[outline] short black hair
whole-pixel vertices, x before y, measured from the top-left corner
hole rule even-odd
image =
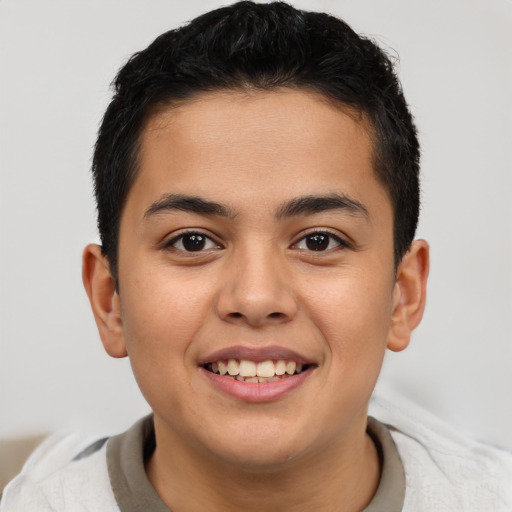
[[[201,15],[182,27],[162,34],[144,50],[134,54],[121,69],[113,83],[114,95],[101,124],[95,148],[92,167],[98,213],[98,223],[103,253],[108,259],[112,275],[117,283],[118,242],[121,215],[129,191],[138,171],[138,150],[142,132],[152,114],[163,106],[186,100],[201,92],[224,90],[272,90],[285,87],[314,91],[363,115],[367,120],[374,139],[374,169],[379,180],[388,191],[394,214],[394,250],[395,266],[399,263],[413,241],[419,216],[419,166],[420,152],[415,127],[391,60],[374,42],[355,33],[345,22],[329,14],[302,11],[282,2],[263,4],[243,1]]]

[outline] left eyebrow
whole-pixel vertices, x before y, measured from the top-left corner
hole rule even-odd
[[[362,217],[369,220],[369,213],[365,206],[357,200],[352,199],[345,195],[334,194],[323,196],[305,196],[293,199],[282,205],[278,210],[276,216],[280,218],[319,213],[331,210],[342,210],[346,211],[350,214]]]

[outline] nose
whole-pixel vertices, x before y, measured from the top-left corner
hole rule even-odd
[[[292,291],[293,280],[289,278],[286,266],[279,256],[274,254],[269,250],[265,252],[261,250],[257,252],[246,252],[232,259],[226,271],[216,302],[217,314],[224,320],[234,323],[244,323],[253,327],[261,327],[265,325],[283,323],[292,320],[296,315],[298,308],[296,299]]]

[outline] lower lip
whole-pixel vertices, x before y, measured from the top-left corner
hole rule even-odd
[[[239,381],[233,378],[223,376],[209,371],[204,368],[199,367],[203,374],[210,382],[215,387],[224,393],[247,402],[268,402],[278,400],[303,384],[313,370],[312,366],[299,374],[280,379],[279,381],[263,383],[252,383]]]

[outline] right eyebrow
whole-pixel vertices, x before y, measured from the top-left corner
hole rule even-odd
[[[201,214],[206,215],[214,215],[224,217],[234,217],[233,213],[229,208],[222,204],[204,199],[198,196],[193,196],[177,194],[167,194],[151,204],[144,214],[144,219],[148,219],[158,214],[175,211],[181,211]]]

